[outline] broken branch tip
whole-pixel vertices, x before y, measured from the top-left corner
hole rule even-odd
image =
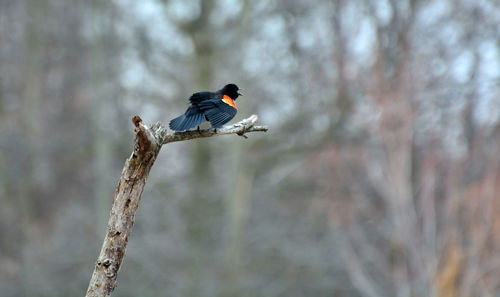
[[[142,121],[142,119],[137,115],[132,118],[132,122],[134,123],[135,127],[138,127],[139,125]]]

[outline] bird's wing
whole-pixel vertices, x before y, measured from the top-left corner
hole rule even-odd
[[[194,107],[189,107],[186,112],[182,115],[170,121],[169,126],[172,130],[177,131],[187,130],[197,126],[201,124],[205,119],[204,118],[204,113],[200,111],[199,111]]]
[[[190,98],[189,99],[190,103],[194,105],[198,105],[200,102],[213,99],[218,99],[217,96],[218,94],[210,92],[198,92],[193,94],[192,94]]]
[[[211,123],[214,128],[220,127],[231,120],[237,114],[237,109],[232,106],[221,100],[207,100],[199,103],[198,108],[204,113],[206,117]]]

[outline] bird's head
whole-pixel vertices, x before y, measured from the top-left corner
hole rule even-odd
[[[230,99],[236,100],[238,96],[244,96],[237,91],[242,90],[235,84],[228,84],[224,86],[219,92],[224,95],[227,95],[232,98]]]

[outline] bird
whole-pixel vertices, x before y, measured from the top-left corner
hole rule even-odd
[[[170,121],[169,128],[175,131],[181,131],[188,130],[197,126],[199,131],[199,125],[205,121],[209,121],[213,128],[217,129],[233,119],[236,114],[238,109],[234,101],[240,96],[244,96],[237,91],[241,90],[236,84],[232,83],[226,85],[221,89],[215,92],[211,92],[205,91],[192,94],[189,99],[190,105],[184,114]]]

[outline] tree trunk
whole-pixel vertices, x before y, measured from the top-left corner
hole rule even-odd
[[[229,134],[237,134],[246,138],[245,133],[257,131],[267,131],[266,127],[254,125],[258,118],[256,114],[235,124],[215,130],[209,129],[199,131],[190,131],[167,134],[167,130],[160,122],[149,127],[143,124],[141,119],[137,116],[133,118],[136,136],[136,142],[133,153],[126,161],[115,194],[105,237],[98,259],[87,290],[86,297],[100,297],[109,296],[117,285],[116,279],[124,256],[127,243],[135,219],[135,215],[150,170],[154,163],[162,145],[171,142]]]
[[[134,223],[135,216],[148,174],[161,148],[162,140],[158,140],[167,130],[163,127],[158,125],[157,133],[152,132],[147,126],[143,125],[139,117],[135,116],[133,120],[136,126],[135,130],[136,134],[136,143],[133,153],[126,161],[115,194],[105,237],[87,292],[86,296],[109,296],[116,286],[116,280],[123,258],[125,254],[125,250],[132,227]]]

